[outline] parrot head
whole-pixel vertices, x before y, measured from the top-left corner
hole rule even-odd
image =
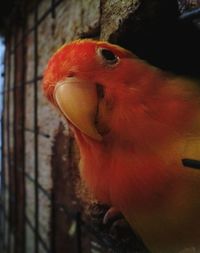
[[[110,96],[109,91],[117,90],[120,83],[118,70],[120,71],[119,65],[124,64],[134,56],[129,52],[116,46],[112,48],[108,43],[102,42],[95,42],[91,40],[84,40],[82,41],[76,41],[70,44],[63,46],[51,59],[45,72],[43,86],[46,95],[50,101],[57,105],[65,116],[75,127],[88,136],[98,141],[102,140],[102,135],[106,134],[109,130],[108,122],[107,121],[113,108],[114,98]],[[128,79],[124,72],[120,73],[123,75],[128,84]],[[128,67],[127,72],[131,75],[131,69]],[[101,116],[103,112],[105,116]]]
[[[60,48],[53,56],[50,60],[44,74],[43,86],[44,92],[48,99],[59,109],[74,128],[76,132],[82,133],[96,141],[101,141],[115,136],[122,137],[123,133],[121,127],[122,122],[132,121],[133,115],[137,116],[141,112],[146,110],[145,105],[139,106],[144,103],[145,94],[152,92],[156,83],[156,69],[147,65],[130,52],[116,45],[112,45],[106,42],[102,42],[90,40],[77,40]],[[124,137],[130,139],[129,127],[124,132]],[[135,136],[137,136],[137,127],[140,133],[142,131],[141,124],[138,128],[135,123]],[[152,78],[152,86],[147,85]]]

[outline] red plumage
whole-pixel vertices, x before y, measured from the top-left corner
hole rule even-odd
[[[122,211],[132,226],[136,229],[153,252],[168,253],[178,252],[179,249],[192,246],[199,247],[200,227],[199,217],[200,205],[196,200],[200,198],[200,172],[184,168],[182,164],[182,158],[196,158],[198,154],[200,128],[199,121],[199,105],[200,91],[196,82],[168,74],[154,67],[139,59],[128,51],[117,46],[102,42],[84,40],[74,42],[61,48],[50,60],[44,75],[44,91],[49,100],[59,107],[68,119],[73,130],[80,149],[81,159],[81,175],[84,182],[97,199],[102,202],[116,207]],[[103,139],[98,141],[84,131],[68,115],[67,103],[59,90],[63,83],[71,78],[88,83],[87,89],[97,89],[95,113],[88,116],[97,131]],[[64,102],[54,97],[57,92]],[[77,90],[86,88],[80,86],[78,81]],[[193,223],[196,231],[190,231]],[[105,48],[108,56],[101,53]],[[101,92],[97,91],[100,86]]]

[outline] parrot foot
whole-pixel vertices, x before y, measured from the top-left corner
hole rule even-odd
[[[113,223],[114,222],[120,219],[123,219],[123,215],[122,214],[118,209],[114,207],[110,207],[107,211],[105,215],[104,216],[103,220],[103,224],[107,224],[111,222]]]
[[[98,234],[97,239],[103,246],[109,249],[114,249],[110,252],[129,253],[135,252],[142,253],[150,253],[144,244],[141,238],[135,233],[126,220],[122,214],[116,207],[112,207],[98,203],[96,203],[88,206],[87,210],[86,223],[90,225],[94,234]]]

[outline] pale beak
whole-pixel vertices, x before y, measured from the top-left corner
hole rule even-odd
[[[102,137],[98,132],[95,126],[95,119],[97,115],[98,107],[98,100],[96,86],[93,84],[73,77],[69,77],[62,81],[57,83],[54,93],[54,97],[57,104],[59,108],[68,120],[82,132],[92,138],[96,140],[101,141]]]

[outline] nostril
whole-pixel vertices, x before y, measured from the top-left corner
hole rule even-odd
[[[103,99],[105,95],[104,88],[102,85],[97,83],[96,85],[97,95],[99,99]]]

